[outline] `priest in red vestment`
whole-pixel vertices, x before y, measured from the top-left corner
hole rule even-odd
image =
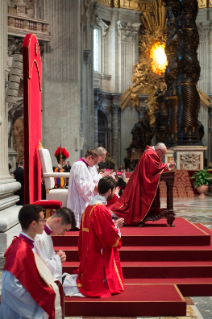
[[[99,180],[98,188],[99,194],[89,203],[82,216],[78,246],[80,263],[79,269],[77,271],[78,274],[77,283],[79,290],[85,297],[106,297],[120,293],[124,290],[124,284],[118,249],[121,249],[121,235],[119,227],[123,225],[123,219],[118,219],[115,223],[112,219],[112,215],[105,205],[107,204],[107,200],[110,200],[114,194],[116,182],[110,175]]]
[[[123,194],[119,199],[119,200],[109,207],[112,212],[118,217],[122,217],[127,225],[135,225],[141,223],[147,215],[150,212],[157,215],[157,213],[161,212],[160,208],[159,197],[159,191],[158,187],[161,173],[166,170],[175,166],[174,161],[171,161],[167,164],[162,163],[161,159],[166,154],[167,149],[164,143],[159,143],[155,146],[151,147],[147,146],[138,163],[127,185]]]

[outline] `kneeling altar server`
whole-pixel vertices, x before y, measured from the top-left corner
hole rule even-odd
[[[77,283],[79,290],[85,297],[106,297],[120,293],[124,290],[124,284],[118,249],[121,248],[121,235],[119,227],[123,225],[124,221],[122,217],[115,222],[113,222],[111,213],[105,205],[107,205],[107,200],[110,200],[113,196],[115,191],[116,181],[111,176],[107,176],[99,180],[98,189],[99,195],[95,196],[85,210],[82,216],[79,239],[78,245],[80,265],[77,271],[78,274]]]
[[[66,256],[65,252],[61,251],[55,252],[54,250],[53,243],[51,235],[64,235],[65,233],[76,225],[74,213],[70,209],[66,207],[62,207],[55,212],[52,216],[48,218],[42,234],[36,236],[35,241],[35,250],[38,255],[44,260],[51,272],[54,278],[60,281],[63,285],[64,291],[66,295],[68,295],[69,287],[72,287],[72,276],[66,273],[62,274],[62,263],[66,261]],[[74,279],[77,275],[73,275]]]

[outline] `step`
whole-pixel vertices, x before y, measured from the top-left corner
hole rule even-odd
[[[149,222],[142,227],[134,226],[136,227],[125,227],[121,228],[122,238],[122,245],[125,246],[210,246],[210,234],[203,230],[197,226],[191,223],[184,218],[176,218],[175,223],[175,227],[170,227],[162,220],[152,223]],[[52,236],[53,240],[55,246],[77,246],[79,233],[78,231],[71,231],[67,232],[65,236]]]
[[[148,262],[121,262],[122,269],[124,278],[193,278],[195,277],[210,278],[212,274],[212,262],[210,261],[204,262],[206,261],[197,261],[193,262],[191,261],[183,262],[179,261],[171,262]],[[78,268],[80,262],[63,262],[63,272],[71,273]]]
[[[186,316],[186,303],[183,297],[175,285],[160,285],[148,284],[138,285],[130,284],[125,286],[125,291],[120,294],[112,296],[108,298],[91,298],[69,297],[65,297],[65,315],[73,317],[80,316],[86,316],[122,317],[155,316]]]
[[[160,247],[154,246],[123,246],[119,251],[121,261],[198,261],[196,260],[203,261],[212,261],[212,246],[192,246],[188,247],[182,246],[174,246],[170,248],[170,246],[164,246]],[[69,247],[65,246],[54,246],[55,251],[61,250],[65,252],[67,257],[66,261],[79,261],[78,251],[78,247],[76,246]]]
[[[201,223],[194,223],[194,225],[201,229],[203,231],[211,235],[212,235],[212,229],[211,229],[207,227]]]
[[[212,296],[212,277],[208,278],[134,278],[128,279],[130,278],[124,279],[124,281],[125,287],[130,284],[136,284],[134,285],[145,284],[173,284],[177,285],[177,286],[183,295],[184,296]]]

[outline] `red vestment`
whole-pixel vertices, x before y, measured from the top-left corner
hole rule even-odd
[[[159,209],[159,193],[157,192],[161,173],[167,168],[167,164],[162,163],[156,152],[151,147],[147,146],[136,167],[129,181],[128,182],[124,192],[117,202],[110,206],[110,210],[116,215],[120,218],[123,217],[126,224],[131,225],[135,225],[142,221],[146,216],[151,208],[155,211]]]
[[[113,196],[111,199],[112,200],[107,201],[107,203],[106,207],[109,207],[116,202],[119,198],[117,194],[115,192]]]
[[[3,271],[8,271],[16,277],[25,289],[29,292],[31,296],[42,309],[49,315],[49,319],[55,319],[55,299],[56,295],[53,289],[49,288],[39,274],[36,266],[34,254],[32,251],[31,246],[22,238],[15,237],[9,247],[6,251],[4,255],[6,259]],[[59,288],[61,294],[61,288]]]
[[[121,248],[121,239],[118,234],[118,230],[113,223],[111,213],[103,204],[100,203],[92,206],[90,204],[85,210],[82,216],[78,246],[80,265],[77,271],[79,275],[77,279],[77,286],[82,294],[88,297],[108,297],[112,294],[117,294],[124,290],[124,284],[118,249]]]

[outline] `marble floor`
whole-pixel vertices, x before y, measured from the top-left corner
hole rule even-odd
[[[202,198],[198,196],[193,197],[195,198],[182,199],[178,199],[174,198],[174,210],[177,218],[178,217],[184,217],[193,223],[201,223],[207,227],[211,229],[212,229],[212,197],[208,197]],[[162,197],[161,202],[161,207],[166,207],[166,199]]]

